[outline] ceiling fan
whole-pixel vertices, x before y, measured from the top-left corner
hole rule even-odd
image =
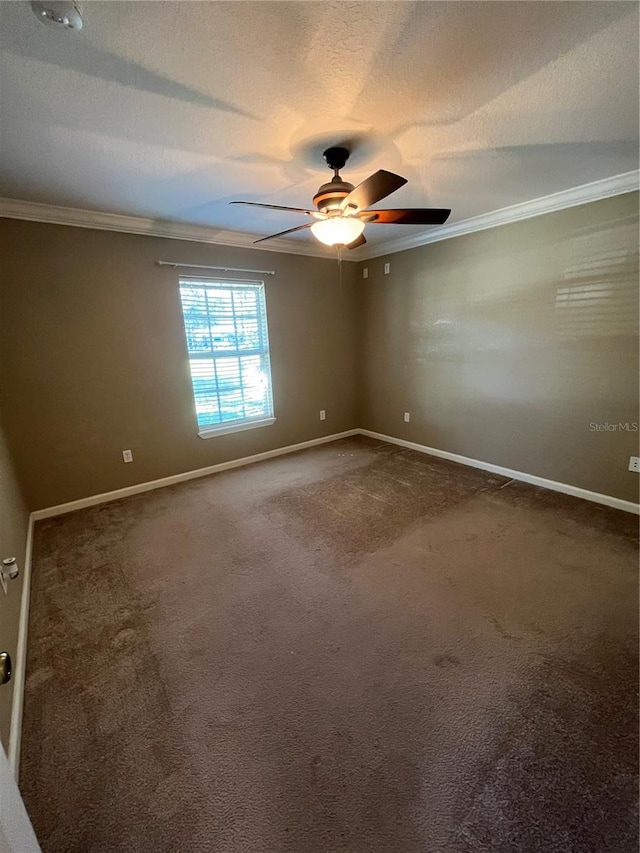
[[[448,209],[410,209],[372,210],[366,209],[388,196],[407,183],[406,179],[388,171],[380,170],[371,175],[356,187],[342,179],[339,172],[345,165],[349,157],[350,151],[343,147],[331,147],[324,151],[323,156],[328,166],[334,173],[332,180],[320,186],[313,200],[318,210],[298,208],[245,201],[232,201],[231,204],[242,204],[297,213],[312,217],[315,221],[264,237],[253,242],[257,243],[310,228],[316,238],[327,245],[354,249],[367,242],[363,232],[366,224],[390,224],[439,225],[444,223],[452,212]]]

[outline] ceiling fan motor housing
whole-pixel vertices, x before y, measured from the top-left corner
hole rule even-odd
[[[312,200],[320,212],[327,213],[333,210],[338,210],[344,198],[354,189],[354,185],[344,181],[338,176],[328,183],[322,185]]]

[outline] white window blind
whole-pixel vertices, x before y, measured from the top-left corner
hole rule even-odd
[[[264,422],[273,422],[273,406],[265,295],[263,282],[229,282],[180,278],[180,290],[198,426],[201,434],[227,431],[228,427],[246,428]]]

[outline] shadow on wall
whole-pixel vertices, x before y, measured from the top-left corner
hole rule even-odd
[[[365,371],[368,386],[365,427],[441,449],[600,492],[637,500],[637,484],[627,472],[628,456],[637,454],[638,390],[638,215],[628,215],[633,194],[584,207],[451,240],[393,256],[395,279],[373,284],[366,290]],[[590,424],[606,422],[629,423],[630,429],[598,434]],[[402,425],[402,411],[412,411],[411,425]],[[596,225],[588,224],[604,211],[610,214]],[[624,209],[627,215],[610,215]]]
[[[609,224],[607,228],[586,228],[570,240],[568,248],[569,256],[564,275],[565,283],[557,287],[555,305],[555,329],[557,338],[571,342],[574,338],[637,336],[639,301],[637,267],[637,243],[638,229],[637,220],[630,217]]]

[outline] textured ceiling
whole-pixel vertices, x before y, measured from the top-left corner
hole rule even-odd
[[[636,3],[592,2],[160,2],[84,2],[81,33],[61,32],[39,23],[26,2],[0,2],[1,102],[0,196],[192,223],[261,236],[301,224],[296,215],[229,207],[231,198],[307,206],[319,184],[330,178],[320,154],[327,145],[351,140],[353,155],[342,175],[355,184],[380,167],[408,177],[409,183],[380,206],[444,206],[453,208],[452,222],[634,169],[638,167],[638,7]],[[372,242],[418,233],[422,227],[367,226],[367,238]]]

